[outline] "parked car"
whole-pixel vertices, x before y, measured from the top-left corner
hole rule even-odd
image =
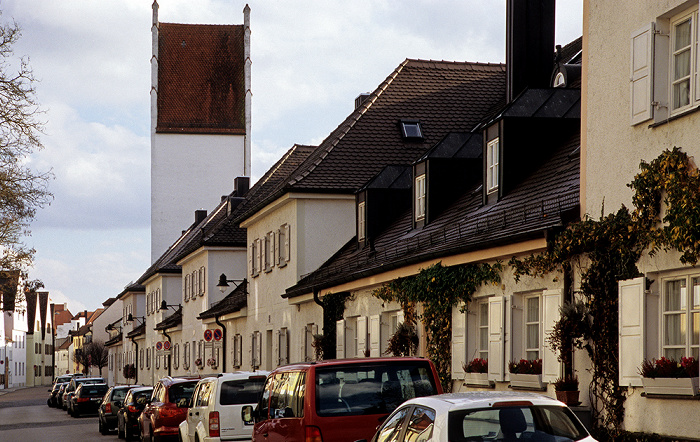
[[[535,393],[483,391],[478,392],[452,393],[429,397],[415,398],[403,403],[379,428],[371,442],[418,442],[422,441],[443,442],[451,441],[458,442],[514,441],[518,440],[541,441],[572,441],[595,442],[573,412],[564,404],[552,398]]]
[[[46,404],[50,407],[55,407],[59,406],[59,400],[57,397],[58,391],[60,384],[69,382],[72,377],[78,374],[66,374],[64,375],[60,375],[55,378],[51,389],[48,390],[50,394]],[[82,374],[79,375],[82,376]]]
[[[63,401],[62,405],[64,410],[68,411],[68,414],[72,414],[72,398],[76,391],[77,387],[83,383],[95,384],[100,383],[105,384],[105,380],[101,377],[72,377],[69,383],[65,389],[63,395]]]
[[[371,438],[380,422],[407,399],[443,393],[437,373],[431,361],[422,358],[406,357],[396,358],[369,358],[323,361],[290,365],[276,368],[268,377],[260,400],[254,412],[249,408],[243,408],[247,421],[254,417],[253,441],[259,442],[278,440],[307,440],[317,442],[351,441]]]
[[[77,388],[71,400],[70,412],[73,417],[78,417],[82,414],[96,413],[100,403],[109,388],[107,384],[103,383],[81,383]]]
[[[57,396],[61,386],[65,383],[66,384],[68,383],[66,382],[57,382],[53,384],[52,388],[48,390],[50,393],[49,397],[47,400],[47,405],[50,407],[55,407],[59,406],[59,402]]]
[[[161,440],[168,437],[177,438],[180,424],[186,418],[187,408],[199,378],[179,378],[165,377],[156,383],[150,400],[139,418],[139,425],[141,440],[150,442],[154,440]]]
[[[63,382],[65,383],[61,383],[58,389],[56,397],[56,404],[57,408],[61,408],[65,409],[63,406],[63,398],[65,391],[69,383],[67,382]]]
[[[252,432],[252,422],[244,423],[242,416],[242,410],[245,405],[252,407],[257,403],[262,392],[266,377],[270,373],[266,371],[226,373],[213,377],[209,377],[199,381],[192,396],[186,418],[179,426],[180,441],[187,442],[203,441],[212,442],[218,442],[222,440],[250,440]]]
[[[98,408],[98,429],[100,433],[104,435],[117,427],[117,414],[123,403],[129,390],[133,388],[140,387],[140,385],[119,385],[111,387],[103,397]]]
[[[138,435],[139,427],[138,418],[145,407],[153,391],[153,387],[138,387],[130,389],[127,394],[117,415],[117,420],[118,438],[122,439],[131,440],[134,436]]]

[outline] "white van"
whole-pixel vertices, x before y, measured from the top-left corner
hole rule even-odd
[[[267,376],[270,372],[264,371],[246,372],[224,373],[214,377],[205,378],[199,381],[193,393],[185,421],[180,424],[179,429],[181,440],[185,442],[210,442],[251,440],[253,426],[252,422],[246,424],[242,417],[242,408],[246,405],[255,405],[259,399]]]

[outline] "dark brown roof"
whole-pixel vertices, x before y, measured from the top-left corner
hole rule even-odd
[[[182,323],[182,305],[174,313],[169,316],[165,318],[155,326],[155,330],[165,330],[169,328],[176,327]]]
[[[211,25],[160,23],[158,33],[158,59],[157,132],[196,133],[232,133],[245,134],[244,29],[242,25]]]
[[[353,193],[388,164],[410,164],[448,132],[470,130],[476,125],[488,110],[501,100],[505,91],[505,66],[498,64],[413,60],[407,59],[356,109],[333,131],[291,176],[266,195],[265,199],[249,205],[240,220],[251,216],[265,205],[290,191]],[[420,120],[424,136],[422,141],[403,140],[399,124],[402,119]]]
[[[25,298],[27,306],[27,322],[28,330],[27,334],[33,335],[35,328],[35,318],[37,307],[37,293],[34,291],[25,292]]]
[[[143,322],[127,334],[127,338],[132,338],[137,336],[144,335],[146,330],[146,326],[145,322]]]
[[[570,216],[578,216],[579,192],[579,155],[580,139],[578,133],[561,142],[551,156],[542,160],[537,168],[511,192],[494,204],[484,206],[482,202],[481,181],[476,183],[437,218],[422,229],[412,229],[412,211],[408,210],[378,236],[371,247],[358,248],[357,242],[354,238],[317,270],[301,279],[298,284],[288,289],[284,297],[293,297],[309,293],[314,289],[323,289],[411,264],[474,250],[478,250],[526,239],[543,237],[545,230],[565,224]]]
[[[201,313],[198,317],[198,319],[202,319],[215,317],[239,311],[247,306],[247,281],[245,278],[234,290],[220,301],[215,304],[209,309]]]
[[[119,333],[112,338],[109,339],[103,344],[108,347],[109,346],[121,343],[123,336],[122,332],[120,331]]]

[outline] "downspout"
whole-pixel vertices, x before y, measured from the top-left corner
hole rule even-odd
[[[215,320],[216,324],[220,326],[222,329],[222,342],[223,340],[222,347],[222,372],[226,372],[226,350],[227,332],[226,328],[223,323],[222,324],[219,320],[219,315],[215,316]]]
[[[134,383],[138,385],[138,366],[139,368],[138,361],[138,353],[139,355],[138,349],[138,345],[134,337],[130,338],[135,347],[135,359],[134,357],[135,362],[134,367],[135,365],[135,374]]]
[[[170,378],[171,374],[171,358],[169,353],[168,356],[168,375]],[[171,350],[169,351],[172,351],[172,343],[171,338],[167,333],[165,329],[163,329],[162,332],[163,334],[168,340],[171,344]]]

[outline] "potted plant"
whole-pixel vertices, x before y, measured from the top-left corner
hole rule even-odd
[[[555,392],[558,400],[568,405],[579,405],[579,382],[577,376],[568,374],[563,377],[558,378],[554,383]]]
[[[207,365],[211,367],[212,368],[216,368],[218,364],[217,365],[217,360],[214,358],[209,358],[207,361]]]
[[[465,373],[465,385],[482,386],[491,386],[491,383],[488,378],[488,359],[479,358],[475,358],[467,364],[463,364],[463,368]]]
[[[197,358],[194,362],[194,363],[199,369],[203,368],[203,362],[201,358]]]
[[[536,359],[530,360],[522,359],[517,362],[510,361],[509,365],[510,379],[510,386],[513,388],[518,388],[540,390],[544,390],[544,386],[542,382],[542,359]]]
[[[698,394],[699,376],[700,371],[699,363],[697,359],[693,357],[683,357],[680,361],[670,358],[662,357],[658,359],[644,360],[639,370],[645,391],[646,395],[681,395],[694,396]]]

